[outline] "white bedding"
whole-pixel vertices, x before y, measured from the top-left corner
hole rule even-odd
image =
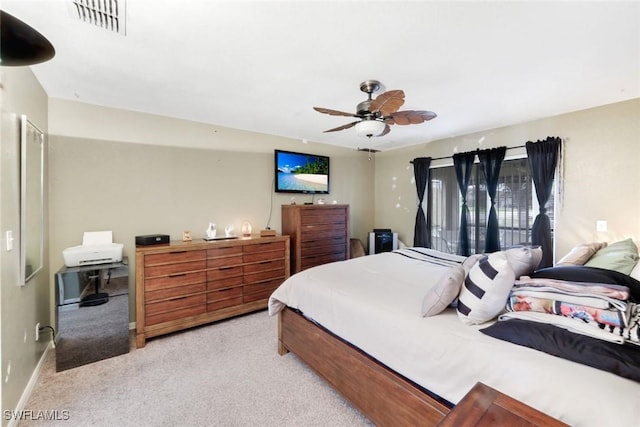
[[[461,323],[454,310],[449,308],[439,315],[426,318],[421,317],[421,306],[424,295],[450,267],[433,265],[401,255],[410,248],[392,253],[382,253],[319,266],[293,275],[272,294],[269,301],[269,315],[276,315],[285,305],[300,310],[305,315],[364,351],[387,366],[443,398],[455,404],[479,381],[573,426],[640,426],[640,383],[589,367],[484,335],[478,330],[489,325],[468,326]],[[448,255],[459,262],[465,258]],[[441,254],[435,251],[420,249],[428,253]]]

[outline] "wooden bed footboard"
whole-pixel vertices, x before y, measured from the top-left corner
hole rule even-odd
[[[363,352],[290,308],[286,308],[279,313],[278,328],[278,353],[283,355],[290,351],[303,361],[370,420],[378,426],[420,425],[425,426],[436,426],[450,411],[450,404],[430,394],[426,390],[383,365]]]
[[[555,427],[567,427],[564,423],[481,383],[477,383],[462,399],[456,407],[390,369],[351,344],[306,318],[298,312],[287,307],[279,313],[278,326],[278,353],[283,355],[290,351],[303,361],[358,409],[361,413],[378,426],[410,426],[469,427],[484,425],[517,425]]]

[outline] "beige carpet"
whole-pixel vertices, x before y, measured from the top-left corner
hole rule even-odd
[[[328,426],[356,426],[372,425],[292,354],[281,357],[277,353],[277,320],[261,312],[166,336],[149,340],[145,348],[135,349],[133,343],[130,353],[56,373],[54,351],[49,352],[39,380],[24,409],[36,416],[42,411],[57,414],[58,421],[22,420],[18,426],[68,425],[73,426]],[[68,416],[68,422],[59,420]]]

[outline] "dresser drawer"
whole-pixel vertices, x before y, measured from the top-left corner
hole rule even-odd
[[[263,243],[248,245],[244,247],[244,254],[245,258],[250,255],[264,252],[273,251],[278,251],[282,252],[285,248],[285,244],[284,240],[279,242],[273,242]]]
[[[235,286],[239,286],[243,284],[243,278],[240,274],[239,276],[228,277],[210,281],[207,282],[207,291],[211,291],[219,289],[227,288]]]
[[[267,280],[276,279],[284,279],[285,272],[284,267],[276,269],[270,270],[258,270],[253,273],[245,273],[244,278],[244,283],[245,285],[253,283],[260,282]]]
[[[206,270],[193,273],[176,273],[168,276],[164,276],[153,278],[149,278],[144,281],[144,286],[145,292],[158,290],[168,288],[177,287],[206,282]]]
[[[320,256],[306,257],[302,257],[300,261],[301,270],[303,270],[314,266],[328,263],[338,261],[342,261],[346,259],[346,255],[344,251],[340,253],[329,254]]]
[[[245,285],[243,289],[243,302],[247,303],[264,299],[268,299],[275,289],[283,282],[284,278],[278,278],[280,279],[275,279],[248,285]]]
[[[224,247],[219,247],[211,248],[207,249],[207,259],[212,258],[225,257],[235,255],[242,255],[243,251],[242,246],[226,246]]]
[[[319,241],[314,245],[308,245],[301,248],[301,253],[302,257],[307,257],[320,255],[335,254],[342,254],[344,257],[345,249],[345,244],[344,240],[334,239],[335,240],[323,241]]]
[[[345,229],[339,226],[331,224],[327,224],[325,225],[313,226],[305,227],[301,229],[301,234],[300,238],[303,243],[315,240],[323,240],[334,238],[346,238],[346,233]]]
[[[206,266],[206,262],[204,259],[200,261],[184,262],[178,263],[145,267],[144,273],[146,278],[151,278],[161,276],[172,276],[177,277],[180,275],[187,273],[205,270]]]
[[[176,319],[184,316],[185,311],[189,313],[192,312],[191,308],[194,308],[193,312],[203,312],[205,311],[206,295],[204,292],[196,295],[182,297],[145,304],[145,310],[146,324],[148,325],[160,322],[161,321],[166,321],[167,316]]]
[[[243,300],[242,296],[238,296],[240,297],[236,297],[222,300],[213,302],[207,304],[207,312],[211,312],[229,307],[238,306],[242,304]]]
[[[144,260],[144,265],[148,266],[160,264],[177,263],[192,261],[205,260],[206,256],[206,252],[203,250],[193,250],[191,251],[179,251],[145,255]]]
[[[241,265],[243,262],[243,257],[242,253],[237,255],[234,255],[217,258],[207,258],[207,268],[222,267],[228,267],[236,265]]]
[[[207,281],[209,282],[230,277],[242,276],[243,272],[243,268],[242,265],[231,267],[223,267],[207,270]]]
[[[146,314],[145,321],[146,326],[150,326],[172,321],[181,321],[192,316],[200,315],[206,312],[206,304],[200,304],[193,306],[187,307],[166,312],[162,312],[155,315]]]
[[[284,272],[285,263],[283,258],[278,260],[264,261],[256,263],[248,264],[243,265],[243,271],[245,275],[249,274],[263,271],[278,270]]]
[[[211,303],[232,298],[238,298],[242,299],[243,288],[240,285],[239,287],[235,287],[223,289],[212,291],[207,293],[207,303]]]
[[[206,291],[206,283],[202,282],[203,283],[168,288],[160,289],[152,291],[145,290],[145,301],[148,303],[163,299],[169,299],[179,297],[187,296],[195,294],[202,293]]]
[[[302,210],[300,217],[300,221],[303,226],[310,224],[314,225],[319,224],[340,224],[344,225],[347,221],[345,208],[337,208],[333,209],[329,208],[324,208],[317,210]]]
[[[268,251],[252,253],[248,254],[244,254],[244,263],[251,263],[269,260],[275,260],[284,259],[285,257],[284,249],[277,251]]]

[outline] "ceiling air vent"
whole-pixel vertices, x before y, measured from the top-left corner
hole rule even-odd
[[[70,5],[69,10],[73,18],[100,28],[120,34],[125,35],[125,4],[125,0],[72,0]]]

